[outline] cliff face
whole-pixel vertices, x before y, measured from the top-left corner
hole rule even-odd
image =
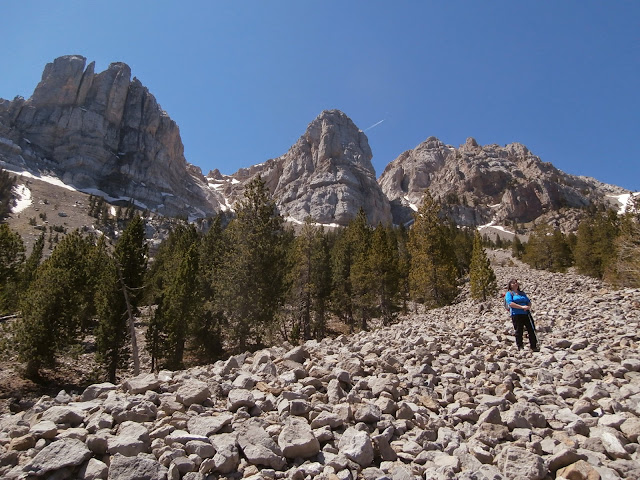
[[[134,199],[138,204],[168,215],[204,216],[213,214],[218,210],[220,198],[208,189],[200,170],[186,163],[178,126],[161,108],[154,97],[136,78],[131,79],[131,70],[125,63],[112,63],[106,71],[95,74],[93,61],[85,69],[86,59],[80,56],[64,56],[45,66],[42,78],[31,98],[0,102],[0,134],[5,140],[0,146],[0,154],[8,164],[24,163],[29,167],[54,173],[66,183],[84,190],[97,189],[116,199]]]
[[[458,148],[446,145],[433,136],[412,150],[405,152],[388,165],[379,180],[382,189],[391,202],[395,223],[405,223],[411,220],[413,210],[420,204],[426,189],[444,204],[457,223],[467,225],[479,225],[494,221],[501,223],[512,221],[529,222],[547,213],[565,208],[579,208],[587,206],[593,202],[606,201],[606,196],[626,193],[624,189],[599,182],[595,179],[570,175],[559,170],[549,163],[543,162],[523,145],[515,143],[504,146],[492,145],[480,146],[471,138]]]
[[[232,201],[236,200],[249,180],[260,175],[276,198],[281,214],[294,222],[303,222],[309,215],[315,223],[345,225],[363,208],[370,223],[375,225],[380,222],[386,224],[391,221],[390,206],[375,178],[375,172],[371,163],[372,154],[365,134],[343,113],[337,110],[323,112],[310,123],[306,131],[287,153],[276,159],[272,159],[263,164],[240,170],[227,179],[223,188],[226,194]],[[211,172],[208,176],[210,182],[220,184],[222,177],[216,172]]]
[[[307,216],[324,225],[346,225],[362,207],[370,223],[409,223],[427,188],[444,205],[456,223],[473,226],[489,223],[529,222],[542,217],[546,221],[560,211],[571,209],[572,225],[560,225],[569,230],[575,228],[580,208],[607,200],[605,196],[629,193],[624,189],[599,182],[591,178],[569,175],[544,162],[521,144],[479,146],[472,138],[456,149],[432,136],[412,150],[403,153],[390,163],[377,181],[371,161],[372,155],[366,135],[340,110],[325,111],[312,121],[303,135],[284,155],[224,177],[216,169],[205,178],[199,168],[186,162],[178,127],[139,80],[131,77],[131,69],[125,63],[112,63],[104,72],[94,73],[95,66],[80,56],[64,56],[47,65],[33,95],[28,100],[18,97],[11,101],[0,99],[0,165],[53,175],[83,191],[100,191],[112,199],[129,201],[167,216],[205,217],[233,207],[234,202],[240,198],[248,181],[260,174],[276,198],[281,214],[292,222],[303,222]]]

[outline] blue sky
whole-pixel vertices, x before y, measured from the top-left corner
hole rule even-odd
[[[567,173],[589,176],[636,191],[640,188],[640,128],[640,1],[428,1],[326,0],[319,2],[301,0],[225,1],[61,1],[4,0],[0,2],[0,65],[0,97],[11,99],[18,95],[28,98],[39,81],[45,64],[62,55],[79,54],[96,63],[96,72],[106,69],[111,62],[124,61],[180,127],[186,159],[206,172],[215,168],[227,174],[285,153],[322,110],[337,108],[346,113],[368,136],[377,175],[398,155],[432,136],[456,147],[472,136],[481,144],[522,142],[534,153]]]

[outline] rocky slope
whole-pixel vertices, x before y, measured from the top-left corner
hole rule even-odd
[[[372,154],[366,135],[341,111],[331,110],[322,112],[308,127],[306,131],[287,153],[276,159],[272,159],[262,164],[240,170],[229,177],[224,177],[217,171],[210,172],[207,177],[211,185],[220,191],[232,202],[238,199],[248,181],[260,175],[274,195],[282,215],[291,221],[301,223],[310,216],[315,222],[326,225],[346,225],[362,207],[373,226],[379,223],[388,224],[391,220],[389,203],[376,181],[375,172],[371,162]]]
[[[28,411],[0,417],[0,474],[1,478],[217,479],[221,478],[362,479],[621,479],[640,478],[640,290],[611,290],[597,281],[583,276],[532,271],[523,266],[494,266],[500,279],[519,275],[533,302],[542,348],[539,353],[515,350],[510,323],[499,297],[481,304],[462,297],[455,306],[408,315],[392,326],[294,347],[283,345],[184,371],[140,375],[119,385],[96,384],[77,396],[61,392],[55,398],[43,397]]]
[[[594,203],[608,202],[607,195],[619,195],[628,192],[622,188],[602,183],[592,178],[569,175],[559,170],[549,163],[543,162],[523,145],[515,143],[502,147],[495,145],[479,146],[473,138],[467,139],[466,143],[457,148],[444,144],[435,137],[430,137],[414,149],[403,153],[386,167],[379,180],[382,189],[391,202],[395,223],[406,223],[411,220],[413,211],[421,202],[424,192],[428,189],[435,198],[448,205],[449,211],[460,225],[482,225],[494,221],[500,225],[514,221],[524,223],[532,221],[550,212],[556,212],[562,208],[578,209]]]
[[[131,70],[125,63],[112,63],[105,72],[94,73],[94,61],[87,66],[85,57],[72,55],[58,58],[46,66],[40,82],[28,100],[18,97],[12,101],[0,99],[0,162],[8,169],[28,169],[36,173],[56,175],[67,184],[86,191],[96,189],[115,199],[133,199],[143,208],[150,208],[169,216],[188,215],[201,217],[214,214],[219,208],[221,198],[209,189],[199,169],[186,163],[178,127],[136,77],[131,80]]]

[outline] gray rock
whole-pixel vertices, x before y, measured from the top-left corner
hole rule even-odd
[[[91,385],[84,390],[81,397],[82,401],[87,401],[95,399],[107,394],[107,392],[117,389],[116,385],[109,382],[104,383],[96,384]]]
[[[178,389],[176,395],[177,401],[187,406],[195,404],[200,404],[210,396],[209,388],[207,384],[201,381],[194,379],[189,379],[182,384]]]
[[[218,472],[222,474],[227,474],[235,471],[240,461],[240,457],[235,436],[231,434],[220,434],[212,437],[211,440],[215,448],[216,452],[211,462],[204,466],[208,459],[203,462],[200,471],[204,473],[211,471]]]
[[[94,458],[90,458],[86,464],[82,467],[78,473],[78,478],[82,480],[103,480],[107,479],[108,475],[109,467],[103,462]]]
[[[205,436],[207,437],[218,432],[226,426],[230,424],[233,418],[233,415],[226,413],[221,413],[210,416],[196,416],[192,417],[188,420],[187,427],[190,434]]]
[[[30,475],[41,476],[68,467],[72,467],[80,465],[91,457],[91,453],[84,443],[76,439],[64,439],[53,442],[44,448],[31,460],[24,466],[24,471]]]
[[[286,461],[280,448],[264,429],[258,425],[249,423],[248,425],[244,425],[239,431],[237,440],[238,444],[248,461],[253,464],[267,466],[279,470],[284,467]]]
[[[75,427],[84,421],[84,412],[79,409],[66,406],[53,406],[44,412],[41,418],[41,421],[50,421],[56,424],[68,424]]]
[[[252,408],[255,404],[255,399],[252,394],[251,391],[243,389],[234,389],[229,392],[227,404],[230,411],[234,412],[243,407]]]
[[[111,459],[109,470],[108,480],[136,479],[137,480],[166,480],[168,469],[156,461],[143,457],[126,457],[116,453]]]
[[[507,446],[496,456],[496,464],[502,474],[507,478],[537,480],[542,480],[547,474],[547,470],[543,458],[521,447],[513,446]]]
[[[363,467],[368,467],[373,462],[374,454],[373,444],[370,437],[366,432],[350,427],[349,426],[340,439],[338,446],[340,453],[357,463]]]
[[[30,432],[33,435],[38,438],[53,439],[56,435],[58,431],[56,424],[50,420],[43,420],[31,427]]]
[[[290,417],[278,437],[278,443],[285,458],[294,459],[298,457],[303,458],[308,458],[317,454],[320,450],[320,446],[319,442],[312,431],[308,422],[302,418],[296,417]]]
[[[124,390],[132,394],[144,393],[149,390],[155,390],[159,388],[160,382],[155,374],[150,373],[146,374],[141,374],[135,377],[131,378],[124,382],[123,387]]]

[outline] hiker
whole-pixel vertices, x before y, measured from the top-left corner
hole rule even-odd
[[[508,289],[505,295],[505,304],[510,310],[511,317],[515,332],[516,343],[518,350],[523,350],[523,336],[524,328],[527,329],[530,346],[533,351],[539,351],[535,328],[530,311],[531,307],[531,301],[527,296],[520,288],[518,281],[512,278],[508,283],[507,287]]]

